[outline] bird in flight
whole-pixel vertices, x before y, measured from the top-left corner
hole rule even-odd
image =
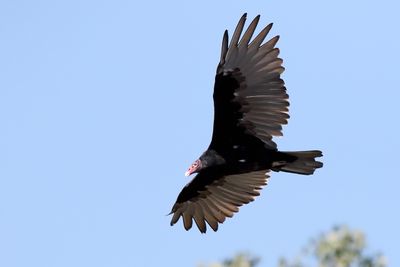
[[[180,192],[170,214],[172,214],[171,225],[174,225],[182,216],[184,228],[189,231],[194,221],[201,233],[205,233],[207,229],[206,223],[216,232],[219,224],[223,223],[227,217],[232,217],[239,207],[252,201],[259,195],[262,187],[266,185],[270,170],[277,172],[281,171],[306,175],[313,174],[317,168],[321,168],[323,164],[315,159],[322,156],[322,152],[318,150],[284,152],[277,149],[276,143],[272,140],[272,136],[282,136],[282,125],[287,124],[289,103],[284,82],[280,77],[284,70],[282,66],[282,59],[278,57],[279,49],[275,47],[280,36],[276,36],[263,43],[273,24],[267,25],[253,40],[252,37],[260,18],[259,14],[251,23],[242,36],[247,14],[244,14],[239,21],[228,46],[228,31],[224,32],[220,59],[216,73],[213,97],[214,101],[214,119],[212,139],[208,149],[190,166],[185,175],[198,174]]]

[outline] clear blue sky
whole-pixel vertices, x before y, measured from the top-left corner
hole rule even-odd
[[[400,140],[399,119],[400,5],[398,1],[265,1],[256,3],[225,1],[0,1],[0,266],[52,266],[167,266],[184,267],[224,259],[240,251],[248,251],[262,258],[261,266],[273,266],[279,256],[293,256],[308,239],[338,223],[345,223],[367,233],[370,249],[382,251],[389,259],[391,266],[400,266],[399,166]],[[215,69],[219,58],[221,38],[225,29],[233,30],[239,18],[246,11],[250,18],[261,13],[261,26],[274,21],[272,35],[281,34],[279,45],[286,70],[284,76],[291,101],[289,125],[284,128],[284,137],[276,140],[282,150],[322,149],[324,153],[324,167],[311,178],[275,172],[260,197],[221,226],[219,231],[201,235],[197,230],[186,232],[180,224],[170,228],[168,213],[180,190],[189,179],[182,174],[209,144],[212,128],[212,92]]]

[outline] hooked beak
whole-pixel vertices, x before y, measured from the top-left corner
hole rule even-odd
[[[195,161],[189,168],[185,173],[186,178],[187,177],[191,175],[193,173],[197,172],[201,167],[201,162],[199,159]]]

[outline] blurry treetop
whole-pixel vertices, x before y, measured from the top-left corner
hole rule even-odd
[[[310,241],[295,258],[290,260],[285,258],[281,258],[276,266],[281,267],[386,267],[387,263],[386,259],[381,253],[369,253],[365,250],[367,246],[365,234],[361,231],[351,229],[346,226],[336,226],[331,230],[322,234],[317,238]],[[253,267],[258,266],[259,259],[245,254],[238,254],[232,259],[226,260],[225,262],[208,265],[208,267]]]

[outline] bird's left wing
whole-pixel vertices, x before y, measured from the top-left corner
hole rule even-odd
[[[200,173],[189,183],[185,186],[179,195],[176,202],[173,207],[171,213],[173,216],[171,220],[171,225],[174,225],[182,216],[184,228],[188,230],[192,227],[193,219],[201,233],[205,233],[207,228],[206,223],[215,231],[217,231],[219,223],[223,223],[227,217],[231,217],[238,211],[239,207],[252,201],[260,194],[259,192],[267,182],[268,176],[266,171],[256,171],[247,173],[221,176],[217,174],[219,173],[212,171],[204,171]]]
[[[263,42],[271,28],[272,24],[267,26],[251,41],[260,17],[256,16],[242,36],[242,33],[246,19],[246,13],[241,18],[228,45],[228,35],[226,30],[223,38],[220,61],[217,68],[214,90],[214,129],[211,147],[215,146],[234,138],[243,132],[259,139],[272,149],[276,149],[276,144],[272,141],[272,137],[282,135],[282,125],[287,124],[289,103],[284,82],[280,77],[283,71],[282,60],[278,57],[279,49],[275,47],[279,37],[278,35],[263,44]]]

